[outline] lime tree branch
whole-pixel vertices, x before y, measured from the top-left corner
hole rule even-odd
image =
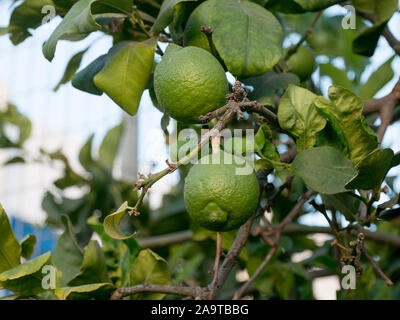
[[[235,116],[239,119],[243,119],[242,109],[249,110],[252,112],[260,113],[276,121],[277,117],[273,112],[256,102],[250,101],[247,97],[247,93],[238,80],[235,84],[232,88],[232,93],[227,95],[227,104],[216,110],[200,117],[200,121],[207,122],[214,118],[215,118],[222,114],[213,128],[201,137],[201,139],[196,148],[193,149],[189,154],[182,158],[176,163],[171,164],[166,160],[168,167],[158,173],[152,174],[148,177],[141,175],[141,180],[134,182],[135,190],[143,189],[138,202],[135,206],[135,208],[139,206],[149,188],[160,179],[176,170],[183,164],[187,163],[197,155],[204,144],[209,142],[212,137],[218,136],[220,131],[224,129],[233,119]]]
[[[151,248],[151,249],[164,247],[185,242],[191,240],[193,234],[191,230],[185,230],[177,232],[162,235],[136,239],[142,248]],[[284,235],[313,234],[317,233],[334,234],[330,227],[320,226],[311,226],[295,223],[290,223],[285,228],[282,233]],[[393,247],[400,248],[400,237],[377,231],[373,232],[368,230],[364,230],[364,233],[367,240],[370,240],[375,242],[389,245]],[[269,231],[264,231],[257,226],[251,235],[256,236],[262,233],[267,236],[270,236],[274,234],[273,230]],[[277,226],[272,225],[272,229]],[[350,230],[346,231],[350,233]]]
[[[377,99],[372,99],[365,102],[364,107],[363,114],[366,115],[374,113],[379,113],[381,119],[381,123],[377,131],[378,140],[381,142],[389,125],[393,122],[393,118],[395,109],[400,103],[400,79],[389,94],[381,98]]]
[[[274,230],[275,239],[273,245],[269,251],[267,255],[263,261],[249,279],[249,280],[244,283],[236,292],[233,299],[236,300],[240,298],[253,282],[256,278],[270,261],[278,249],[281,236],[283,231],[288,224],[300,213],[303,206],[315,193],[314,191],[310,190],[303,195],[301,199],[293,208],[289,213],[279,224]]]
[[[123,298],[134,294],[146,292],[173,294],[177,295],[193,297],[193,298],[198,299],[204,298],[206,293],[205,289],[200,287],[178,286],[163,285],[151,284],[140,284],[135,286],[116,289],[111,296],[111,300],[120,300]]]

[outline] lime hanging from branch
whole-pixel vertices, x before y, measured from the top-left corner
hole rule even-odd
[[[190,216],[197,224],[207,229],[220,232],[236,229],[246,222],[255,211],[258,202],[259,192],[259,186],[253,168],[249,167],[247,174],[239,174],[246,171],[239,171],[246,166],[251,166],[243,158],[235,156],[220,151],[216,154],[204,157],[195,165],[191,168],[185,180],[184,193],[184,200]],[[215,163],[215,158],[219,158],[219,163]],[[229,157],[233,161],[228,161]]]
[[[226,100],[225,97],[228,91],[228,82],[223,68],[214,56],[206,50],[195,47],[187,47],[183,48],[177,45],[170,44],[165,53],[162,60],[158,65],[154,74],[154,87],[158,102],[165,109],[169,116],[179,121],[187,123],[200,123],[199,117],[224,105]]]

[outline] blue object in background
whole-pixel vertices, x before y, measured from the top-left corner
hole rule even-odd
[[[21,220],[10,217],[10,222],[13,230],[18,240],[21,241],[26,235],[31,234],[35,234],[37,241],[34,250],[30,259],[34,258],[49,251],[53,253],[56,246],[57,240],[59,235],[56,232],[54,228],[44,227],[40,227],[34,226],[25,222]],[[8,295],[12,293],[7,290],[0,290],[0,297]]]

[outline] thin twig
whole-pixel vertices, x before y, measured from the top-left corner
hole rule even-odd
[[[393,282],[386,275],[371,256],[368,254],[365,248],[366,247],[362,247],[362,252],[364,256],[368,259],[376,273],[383,279],[384,279],[387,285],[389,286],[393,286]]]
[[[211,297],[211,300],[214,295],[215,288],[218,278],[218,270],[220,262],[220,259],[222,251],[222,245],[221,240],[222,242],[222,236],[221,232],[217,232],[216,249],[216,254],[214,266],[213,271],[213,280],[210,286],[210,299]]]
[[[287,52],[284,58],[285,62],[286,61],[294,54],[295,54],[300,47],[307,39],[309,35],[313,32],[315,25],[322,14],[322,11],[320,11],[316,13],[313,20],[308,28],[304,34],[294,47],[290,48]]]
[[[237,291],[235,294],[234,299],[235,300],[239,299],[256,278],[262,271],[272,258],[277,250],[279,246],[280,238],[283,231],[287,224],[288,224],[300,213],[303,206],[315,193],[314,191],[310,190],[303,195],[301,199],[293,208],[289,213],[280,223],[275,230],[275,237],[274,246],[272,246],[266,257],[253,274]]]
[[[111,297],[111,300],[120,300],[125,297],[138,293],[148,292],[161,293],[173,294],[185,296],[189,296],[195,298],[202,298],[207,291],[203,288],[198,287],[178,286],[163,285],[151,284],[141,284],[136,286],[120,288],[115,290]]]

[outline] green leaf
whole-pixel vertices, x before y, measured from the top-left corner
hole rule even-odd
[[[42,279],[43,275],[41,271],[43,266],[50,263],[51,255],[52,253],[48,252],[34,259],[28,261],[23,264],[19,265],[0,274],[0,286],[13,292],[20,296],[31,296],[36,294],[44,290],[42,286]]]
[[[13,157],[9,159],[3,164],[4,166],[14,164],[21,164],[26,163],[25,159],[23,157],[19,156],[14,156],[16,157]]]
[[[297,4],[301,6],[304,10],[309,11],[319,11],[326,8],[338,3],[342,1],[338,0],[294,0]]]
[[[395,167],[399,165],[400,165],[400,154],[399,152],[395,154],[392,160],[391,167]]]
[[[386,221],[390,221],[396,219],[400,217],[400,208],[394,208],[396,209],[392,209],[384,211],[379,215],[379,218]]]
[[[70,60],[67,65],[62,78],[53,90],[57,92],[61,85],[65,84],[71,80],[80,66],[83,56],[87,51],[89,49],[85,49],[85,50],[79,52],[74,55]]]
[[[79,161],[82,166],[88,171],[90,172],[92,170],[94,163],[94,161],[92,157],[92,147],[94,136],[94,134],[91,134],[88,139],[84,145],[81,149],[79,153]]]
[[[94,76],[94,83],[99,89],[103,91],[116,103],[124,110],[131,115],[136,114],[143,91],[146,87],[152,68],[157,40],[157,38],[152,38],[143,42],[123,42],[118,44],[111,49],[108,54],[109,55],[103,69]]]
[[[108,55],[106,54],[100,56],[89,64],[89,65],[82,70],[77,73],[72,79],[71,84],[76,88],[83,91],[93,94],[98,95],[102,95],[103,91],[101,90],[95,85],[93,80],[96,74],[99,73],[104,66]]]
[[[49,0],[24,0],[20,5],[16,7],[12,13],[8,29],[8,33],[10,33],[10,39],[14,45],[17,45],[32,35],[28,29],[34,29],[40,26],[45,15],[46,14],[42,14],[42,8],[47,5],[54,6],[53,1]]]
[[[104,283],[109,282],[105,257],[103,252],[97,241],[90,241],[86,250],[83,257],[83,261],[80,270],[79,274],[72,279],[68,284],[70,286],[76,286],[94,283]]]
[[[62,39],[70,39],[79,40],[84,38],[91,32],[101,29],[101,25],[97,24],[91,12],[91,4],[97,0],[80,0],[74,4],[46,42],[43,47],[43,53],[47,60],[52,61],[55,53],[57,42]]]
[[[61,219],[65,227],[64,233],[59,237],[54,253],[53,258],[53,262],[57,269],[62,272],[62,277],[61,281],[62,285],[66,284],[80,272],[80,268],[82,264],[83,258],[83,253],[77,242],[74,232],[73,232],[71,223],[67,215],[62,215]]]
[[[390,19],[397,10],[398,8],[398,0],[383,0],[379,1],[371,0],[353,0],[352,4],[359,10],[373,15],[375,19],[375,24],[360,35],[353,41],[353,48],[354,52],[368,57],[373,55],[380,37]]]
[[[0,133],[1,137],[0,142],[0,147],[7,148],[21,148],[25,142],[30,136],[32,127],[31,121],[23,114],[19,112],[16,106],[9,103],[5,111],[0,111]],[[15,138],[9,138],[4,130],[4,125],[2,125],[2,122],[14,125],[18,129],[18,133]]]
[[[288,89],[282,97],[280,103],[278,111],[278,120],[281,128],[291,133],[297,140],[297,147],[300,152],[314,146],[316,141],[316,134],[324,128],[326,124],[326,120],[318,111],[315,107],[314,102],[316,95],[309,90],[290,84]]]
[[[331,78],[334,85],[338,85],[346,88],[347,89],[352,90],[354,89],[354,85],[352,81],[347,77],[347,72],[334,66],[330,63],[325,63],[327,64],[319,64],[321,74],[329,76]]]
[[[43,54],[50,62],[54,58],[57,42],[62,39],[71,40],[80,40],[84,38],[89,34],[94,31],[103,29],[101,25],[97,23],[94,14],[100,15],[104,13],[108,13],[119,12],[128,13],[132,11],[132,0],[122,0],[118,1],[112,0],[80,0],[73,5],[60,23],[43,46]]]
[[[281,164],[280,157],[275,145],[273,144],[272,139],[272,133],[270,128],[266,124],[262,124],[256,134],[254,142],[254,150],[261,158],[269,163],[269,167],[274,168],[278,170],[283,168],[283,164]]]
[[[147,284],[160,284],[167,285],[171,284],[170,274],[167,262],[161,257],[150,249],[146,249],[141,251],[132,266],[131,271],[131,278],[130,285]],[[160,300],[166,295],[162,293],[142,293],[133,295],[132,298],[137,300],[141,299],[146,300]]]
[[[306,150],[297,155],[292,164],[292,168],[293,174],[300,176],[309,187],[315,191],[325,194],[333,194],[345,192],[347,191],[345,186],[348,181],[357,174],[354,164],[339,151],[337,149],[330,147],[319,147]]]
[[[4,271],[8,270],[20,264],[21,247],[13,231],[6,213],[0,203],[0,273]]]
[[[219,55],[230,72],[235,76],[239,78],[244,78],[262,75],[273,67],[283,55],[282,43],[283,37],[283,33],[282,28],[279,22],[272,13],[258,5],[248,1],[224,0],[210,0],[203,3],[198,7],[194,11],[190,17],[185,28],[185,36],[184,41],[185,45],[194,45],[209,50],[209,46],[207,38],[200,30],[201,26],[211,26],[213,29],[212,40]],[[225,36],[229,33],[229,37]]]
[[[103,140],[100,146],[99,151],[99,159],[102,164],[108,169],[112,171],[115,158],[117,155],[123,131],[123,124],[120,124],[109,130]]]
[[[336,131],[343,135],[347,142],[348,150],[350,159],[356,163],[364,158],[378,146],[378,141],[376,135],[368,125],[363,117],[362,112],[364,105],[361,99],[348,90],[344,88],[336,86],[331,86],[328,91],[328,94],[331,101],[329,101],[322,97],[317,97],[314,101],[315,106],[323,113]]]
[[[376,25],[368,29],[354,39],[353,44],[353,49],[354,53],[368,57],[371,57],[374,53],[378,43],[380,37],[385,28],[388,22]]]
[[[281,93],[279,92],[286,90],[290,84],[299,85],[300,81],[296,75],[289,73],[275,73],[272,69],[263,75],[256,77],[251,77],[244,80],[243,79],[243,83],[248,86],[252,86],[253,90],[248,95],[251,100],[257,100],[260,104],[272,106],[275,106],[275,97]]]
[[[26,259],[29,259],[32,254],[34,250],[34,247],[37,241],[36,236],[32,234],[28,234],[22,239],[20,244],[21,246],[21,256]]]
[[[394,77],[394,73],[391,67],[392,60],[396,57],[394,55],[380,66],[376,71],[372,73],[368,80],[361,87],[360,92],[360,96],[363,101],[368,100],[373,98],[377,92],[381,89]]]
[[[269,0],[266,7],[278,11],[286,13],[303,13],[307,11],[319,11],[340,2],[340,0]]]
[[[398,8],[398,0],[382,0],[378,1],[372,0],[352,0],[351,2],[353,6],[357,9],[366,13],[373,14],[375,18],[377,23],[381,23],[389,20]]]
[[[126,235],[126,233],[122,231],[120,226],[120,222],[122,218],[125,214],[129,207],[127,202],[124,202],[117,211],[107,216],[104,220],[104,229],[105,231],[111,238],[119,240],[123,240],[128,239],[134,236],[136,234],[134,233],[130,235]]]
[[[384,180],[387,174],[391,167],[392,160],[394,155],[393,151],[389,148],[384,149],[377,149],[371,153],[357,164],[358,173],[346,184],[346,188],[349,189],[375,190],[380,187]]]
[[[112,284],[108,283],[97,283],[95,284],[90,284],[73,287],[68,287],[58,288],[55,290],[55,294],[59,299],[64,300],[107,300],[110,298],[111,294],[115,288]]]
[[[161,32],[172,22],[174,15],[175,10],[176,10],[175,6],[180,3],[184,2],[191,1],[193,2],[198,0],[165,0],[163,2],[156,20],[151,29],[151,31],[155,33],[155,34],[159,34]]]
[[[352,196],[348,193],[339,193],[331,195],[322,194],[321,196],[324,203],[327,208],[333,208],[341,213],[345,216],[347,220],[351,222],[355,220],[354,217],[358,212],[360,204],[360,200],[359,200]]]

